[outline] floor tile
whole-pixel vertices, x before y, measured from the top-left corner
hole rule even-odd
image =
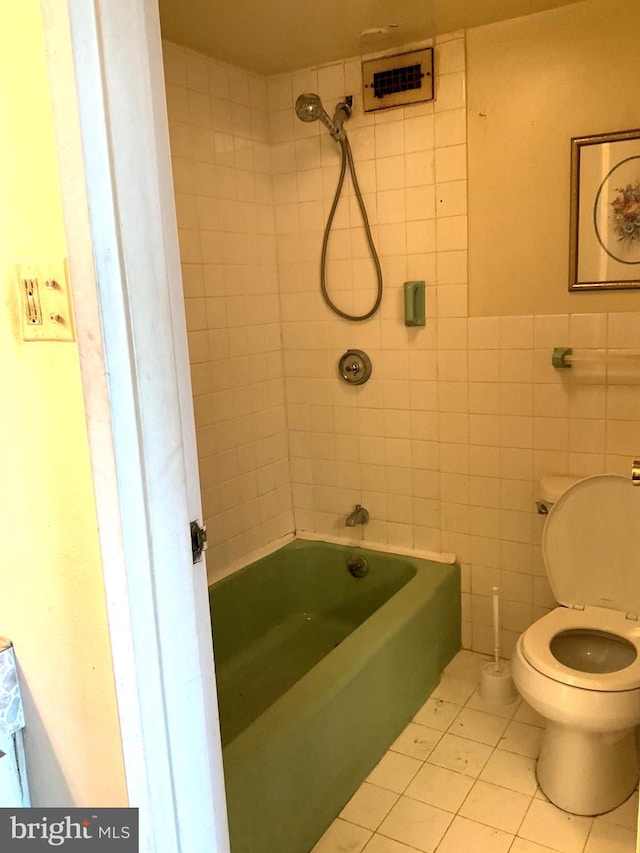
[[[505,730],[497,746],[501,749],[534,758],[536,758],[539,752],[543,734],[543,729],[536,726],[514,721],[511,721]]]
[[[518,696],[514,701],[506,704],[500,704],[484,701],[481,695],[480,688],[477,688],[466,703],[466,707],[478,710],[508,719],[512,719],[518,710],[522,703],[522,699]]]
[[[363,850],[363,853],[416,853],[416,848],[408,846],[392,839],[376,834],[372,838]]]
[[[428,762],[475,777],[479,775],[492,753],[491,747],[471,740],[446,733],[442,738],[429,757]]]
[[[543,717],[524,701],[522,701],[513,718],[515,721],[537,726],[542,727],[546,726],[546,719]]]
[[[452,675],[458,678],[480,682],[481,678],[482,668],[491,658],[487,656],[482,656],[477,653],[465,650],[461,650],[455,656],[445,669],[444,673],[448,675]]]
[[[607,822],[616,824],[631,829],[635,830],[638,823],[639,797],[637,789],[624,803],[617,808],[601,816],[597,819]]]
[[[567,814],[549,802],[536,783],[535,765],[544,731],[544,719],[519,699],[507,706],[490,705],[481,699],[478,686],[487,657],[464,651],[458,654],[443,674],[439,685],[315,846],[312,853],[520,853],[635,853],[638,791],[618,808],[595,819]]]
[[[513,835],[501,831],[463,817],[456,817],[451,825],[438,849],[438,853],[507,853],[513,840]]]
[[[418,772],[405,791],[406,796],[410,797],[454,813],[458,810],[474,784],[473,778],[452,770],[426,763]]]
[[[555,848],[546,847],[519,837],[516,837],[511,848],[510,848],[509,853],[556,853]]]
[[[370,831],[337,818],[329,827],[322,837],[314,847],[311,853],[361,853],[372,834]]]
[[[387,752],[367,778],[367,782],[397,793],[402,793],[422,765],[420,760],[394,752]]]
[[[632,830],[596,819],[594,823],[583,853],[635,853],[636,847],[636,833]]]
[[[431,698],[442,699],[455,704],[464,705],[478,688],[477,682],[473,680],[463,679],[443,672],[440,682],[433,692]]]
[[[403,796],[397,802],[379,828],[379,833],[406,844],[426,853],[433,853],[453,819],[453,815],[448,812]]]
[[[460,815],[480,822],[515,835],[521,824],[531,802],[531,797],[482,781],[477,781],[459,811]]]
[[[464,707],[448,728],[449,733],[470,739],[493,747],[497,745],[503,733],[508,725],[508,721],[500,717],[477,710]]]
[[[442,732],[417,723],[411,722],[391,746],[391,750],[416,758],[425,761],[442,736]]]
[[[536,759],[497,749],[492,754],[480,775],[481,780],[493,783],[528,796],[533,796],[537,789],[537,781],[535,773]]]
[[[340,813],[340,818],[368,829],[375,830],[386,816],[398,798],[398,793],[364,782]]]
[[[463,706],[440,699],[429,698],[427,701],[414,716],[414,722],[418,723],[437,730],[446,731],[449,726],[461,711]]]
[[[577,816],[564,812],[548,802],[534,798],[518,833],[520,837],[548,846],[563,853],[582,853],[587,838],[593,822],[593,818]]]

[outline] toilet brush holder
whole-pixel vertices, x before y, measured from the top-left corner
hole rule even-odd
[[[492,586],[492,595],[493,624],[494,646],[494,661],[483,666],[480,688],[480,696],[483,701],[493,704],[508,704],[515,700],[517,693],[511,675],[510,665],[500,660],[500,635],[499,590],[497,586]]]
[[[503,662],[498,663],[492,662],[484,665],[482,671],[482,675],[480,687],[480,698],[485,702],[492,704],[509,704],[516,699],[517,693],[511,674],[510,664]]]

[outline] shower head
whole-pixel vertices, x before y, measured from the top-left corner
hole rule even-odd
[[[320,97],[314,93],[304,93],[299,95],[296,101],[295,108],[296,115],[301,121],[308,122],[319,120],[327,127],[332,137],[337,141],[343,135],[342,126],[344,121],[350,114],[351,110],[350,105],[346,102],[337,105],[332,121],[323,106]]]
[[[303,93],[296,99],[295,110],[296,114],[301,121],[308,122],[319,120],[324,114],[327,120],[330,120],[326,112],[323,107],[320,97],[316,94],[312,93]]]

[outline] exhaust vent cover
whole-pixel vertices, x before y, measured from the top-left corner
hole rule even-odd
[[[362,63],[364,106],[365,112],[434,100],[433,48],[423,48],[411,52],[367,60]]]

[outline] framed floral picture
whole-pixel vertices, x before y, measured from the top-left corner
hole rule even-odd
[[[600,289],[625,289],[640,288],[640,129],[571,139],[571,185],[569,291]]]

